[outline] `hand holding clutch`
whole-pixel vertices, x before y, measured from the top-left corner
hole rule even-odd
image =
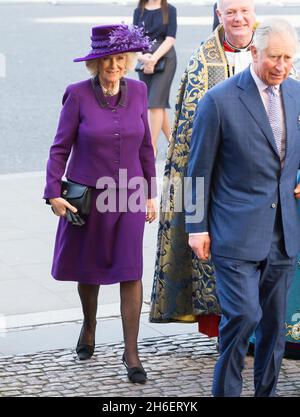
[[[166,59],[167,58],[164,57],[160,58],[154,67],[154,71],[152,72],[156,73],[159,72],[163,72],[165,68],[166,63]],[[138,61],[137,65],[136,63],[135,71],[139,72],[144,70],[144,63],[140,61]]]
[[[62,182],[61,197],[50,199],[49,200],[52,210],[56,215],[61,216],[66,216],[68,222],[76,226],[81,226],[85,224],[85,220],[84,217],[87,217],[90,211],[91,205],[92,191],[91,187],[73,182],[72,181],[64,180]]]
[[[51,208],[54,214],[58,216],[62,216],[65,217],[66,215],[67,210],[68,210],[74,213],[77,213],[77,208],[69,203],[67,200],[61,197],[56,197],[58,198],[52,198],[47,201],[47,203],[51,205]]]

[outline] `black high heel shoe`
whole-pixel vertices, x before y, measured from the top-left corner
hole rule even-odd
[[[79,360],[85,360],[89,359],[93,356],[95,347],[95,342],[93,345],[89,345],[84,343],[80,343],[81,338],[83,330],[83,325],[82,327],[79,338],[77,343],[76,350],[77,355]]]
[[[134,383],[144,384],[147,380],[147,374],[143,367],[132,367],[130,368],[127,364],[125,358],[125,354],[124,352],[122,359],[122,361],[127,371],[127,375],[129,380]]]

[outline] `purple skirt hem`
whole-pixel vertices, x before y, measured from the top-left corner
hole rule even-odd
[[[142,279],[142,272],[137,270],[132,271],[124,271],[124,270],[117,274],[115,270],[113,273],[108,271],[104,272],[96,271],[88,271],[84,272],[82,271],[77,274],[74,274],[74,271],[60,270],[52,268],[51,274],[54,279],[58,281],[72,281],[81,283],[86,284],[103,285],[107,285],[130,281],[137,281]]]

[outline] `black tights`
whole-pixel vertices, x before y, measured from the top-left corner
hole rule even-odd
[[[99,285],[82,284],[78,283],[78,292],[80,297],[84,319],[83,325],[83,329],[81,339],[81,343],[85,343],[93,346],[95,340],[96,322],[98,302]]]
[[[140,366],[140,362],[138,356],[138,352],[137,341],[139,329],[140,316],[142,304],[142,284],[140,280],[136,281],[129,281],[120,283],[121,312],[125,349],[125,353],[126,361],[129,367]],[[93,344],[95,339],[96,323],[98,301],[99,285],[79,284],[78,285],[78,291],[81,301],[84,318],[82,335],[81,338],[81,343]]]

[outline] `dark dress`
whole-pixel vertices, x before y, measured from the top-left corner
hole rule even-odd
[[[83,226],[75,226],[68,223],[66,218],[60,217],[55,244],[52,272],[53,277],[58,280],[73,281],[90,284],[111,284],[124,281],[141,280],[143,268],[142,253],[146,197],[154,197],[156,193],[155,185],[151,189],[150,184],[155,178],[155,166],[153,150],[147,119],[147,103],[146,86],[138,80],[122,79],[121,84],[121,93],[111,98],[104,97],[99,83],[88,80],[69,86],[63,98],[63,106],[55,139],[50,151],[50,155],[47,166],[47,178],[44,199],[59,197],[62,177],[65,171],[67,161],[66,177],[73,181],[91,186],[93,190],[92,210]],[[114,182],[115,187],[98,184],[101,178],[106,183],[105,177]],[[134,186],[134,180],[141,179],[143,192],[138,192],[138,188]],[[130,203],[136,202],[135,210],[127,209]],[[103,208],[107,207],[109,202],[112,202],[111,210],[104,212]],[[100,200],[107,195],[100,211]],[[117,198],[113,200],[115,191]]]
[[[162,72],[151,74],[144,74],[141,70],[139,73],[139,78],[147,84],[148,90],[148,108],[170,108],[169,99],[171,84],[175,74],[176,68],[176,53],[173,46],[164,56],[166,59],[166,64],[165,68]],[[176,8],[168,4],[169,18],[168,24],[163,24],[163,16],[161,8],[153,10],[144,9],[143,15],[138,7],[134,12],[133,24],[136,25],[145,27],[145,33],[151,38],[149,39],[157,41],[152,50],[152,53],[160,46],[167,36],[176,37],[177,26],[176,17]]]

